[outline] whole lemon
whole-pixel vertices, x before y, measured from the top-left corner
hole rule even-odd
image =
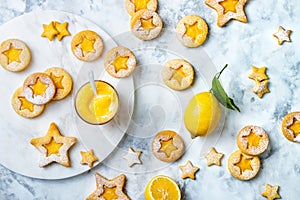
[[[191,134],[192,139],[193,138],[199,136],[205,136],[210,134],[217,126],[219,122],[221,113],[221,109],[218,101],[212,93],[208,92],[203,92],[198,94],[197,94],[191,99],[186,108],[184,116],[184,120],[185,126]]]

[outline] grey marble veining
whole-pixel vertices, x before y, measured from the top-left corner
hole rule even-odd
[[[204,4],[204,0],[185,0],[179,1],[165,0],[159,2],[159,12],[167,29],[174,29],[178,21],[183,15],[196,14],[204,18],[209,26],[209,36],[203,47],[215,66],[220,69],[228,62],[229,68],[222,74],[221,79],[224,87],[240,108],[242,112],[226,111],[226,119],[223,131],[215,146],[217,150],[225,154],[221,167],[207,167],[201,151],[202,139],[196,139],[181,159],[174,163],[155,170],[149,170],[145,173],[135,173],[134,168],[139,171],[143,165],[134,167],[131,171],[125,172],[117,168],[109,161],[123,158],[112,156],[107,160],[107,164],[100,165],[80,175],[67,179],[51,181],[30,178],[19,175],[0,165],[0,199],[83,199],[95,189],[94,172],[98,172],[111,179],[121,173],[125,173],[127,177],[126,192],[133,199],[143,199],[143,194],[146,183],[153,176],[157,174],[165,174],[173,178],[179,183],[184,199],[190,200],[205,199],[255,200],[264,199],[260,194],[264,191],[266,183],[280,186],[279,192],[283,199],[296,200],[300,198],[299,182],[300,178],[300,145],[287,141],[281,133],[281,120],[286,113],[300,110],[300,49],[300,28],[298,22],[300,18],[300,2],[296,0],[289,0],[259,1],[249,0],[246,11],[249,22],[245,24],[233,21],[223,28],[216,27],[216,12]],[[113,37],[129,30],[129,22],[130,18],[125,9],[124,1],[116,0],[88,0],[62,1],[40,0],[36,1],[20,0],[0,0],[0,25],[24,13],[41,10],[54,10],[65,11],[80,15],[94,22]],[[268,132],[270,139],[270,148],[261,156],[262,168],[257,177],[250,181],[242,182],[232,177],[227,169],[227,158],[237,148],[236,141],[236,135],[241,128],[251,123],[262,127]],[[250,74],[252,64],[258,67],[267,66],[267,73],[270,78],[270,92],[261,99],[251,92],[254,82],[246,77]],[[138,139],[132,134],[128,134],[121,142],[118,148],[125,149],[130,145],[146,152],[140,157],[145,164],[151,156],[147,152],[151,146],[144,140]],[[200,168],[195,180],[182,180],[178,165],[184,164],[188,159]],[[287,29],[294,30],[291,35],[292,43],[286,43],[280,46],[272,35],[280,25]],[[138,124],[150,119],[136,119]],[[164,57],[157,56],[160,62],[164,62]],[[152,55],[164,55],[157,51]],[[137,104],[143,106],[142,101]],[[164,43],[159,44],[164,47]]]

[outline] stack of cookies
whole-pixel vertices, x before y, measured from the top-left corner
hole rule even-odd
[[[228,161],[228,168],[232,176],[240,180],[249,180],[254,178],[258,173],[261,167],[260,163],[260,159],[258,156],[265,152],[268,147],[269,143],[269,139],[268,135],[264,129],[260,127],[251,125],[253,126],[247,126],[241,129],[237,137],[237,144],[239,149],[230,155]]]

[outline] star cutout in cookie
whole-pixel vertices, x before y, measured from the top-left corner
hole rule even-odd
[[[43,167],[53,162],[56,162],[64,166],[68,167],[70,166],[70,162],[68,154],[68,150],[78,141],[75,137],[68,137],[62,136],[60,132],[55,123],[51,123],[47,133],[45,136],[37,138],[32,139],[30,142],[33,146],[35,146],[40,153],[40,162],[39,160],[40,167]]]
[[[50,76],[50,77],[53,81],[56,87],[56,89],[64,89],[62,82],[62,81],[64,77],[65,76],[55,76],[51,71]]]
[[[270,92],[268,88],[268,80],[265,80],[260,82],[256,81],[255,80],[255,85],[252,89],[252,92],[256,93],[259,98],[262,98],[265,93],[269,93]]]
[[[290,30],[285,30],[281,25],[280,27],[279,25],[278,30],[277,32],[272,35],[277,38],[278,42],[279,45],[283,44],[285,42],[291,42],[290,37],[290,35],[292,31]]]
[[[193,179],[194,181],[195,177],[195,173],[200,169],[197,167],[193,166],[193,163],[192,165],[191,161],[188,160],[185,165],[181,166],[179,166],[179,167],[182,172],[182,177],[183,179],[188,178]]]
[[[29,88],[33,91],[32,95],[44,95],[49,85],[48,84],[44,84],[42,81],[41,82],[39,78],[37,78],[35,83],[30,85],[29,84]]]
[[[21,63],[20,57],[20,53],[21,54],[23,50],[22,49],[18,49],[13,47],[12,44],[10,44],[9,49],[3,52],[3,53],[7,58],[7,64],[9,64],[13,62],[16,62]]]
[[[126,176],[123,174],[120,175],[111,180],[109,180],[104,177],[103,176],[96,172],[95,174],[96,184],[96,190],[85,199],[88,200],[94,200],[113,199],[123,200],[127,200],[131,199],[123,192],[123,190],[125,184]]]
[[[58,30],[55,27],[55,22],[51,21],[53,22],[49,22],[51,23],[48,25],[43,24],[43,28],[44,30],[42,34],[40,35],[43,37],[47,37],[51,42],[57,34],[59,34]]]
[[[27,109],[28,111],[33,112],[34,110],[34,104],[31,103],[27,101],[25,97],[23,96],[18,96],[18,98],[20,101],[20,105],[19,110],[23,110]]]
[[[185,35],[186,35],[191,38],[191,39],[195,41],[199,34],[202,34],[203,31],[199,29],[198,25],[198,21],[195,22],[195,23],[191,25],[187,24],[184,24],[184,25],[186,29]]]
[[[83,164],[89,164],[87,165],[91,168],[93,167],[93,163],[97,161],[98,161],[98,157],[95,156],[93,150],[90,150],[86,152],[80,151],[80,153],[82,158],[80,163]]]
[[[122,157],[125,158],[127,160],[129,168],[130,167],[131,167],[136,164],[142,164],[141,159],[140,161],[140,156],[142,152],[141,151],[137,151],[133,150],[130,146],[127,153],[127,154]]]
[[[67,28],[68,26],[68,22],[65,22],[61,24],[62,23],[56,22],[55,23],[55,27],[58,32],[57,37],[60,42],[63,38],[63,37],[68,36],[70,36],[71,35]]]
[[[266,69],[268,68],[264,67],[258,68],[254,66],[252,66],[252,73],[247,77],[249,78],[260,82],[268,79],[268,76],[266,74]]]
[[[279,186],[278,185],[274,186],[272,186],[268,184],[266,184],[266,188],[264,192],[261,194],[262,196],[267,198],[269,200],[273,200],[277,198],[281,198],[281,197],[278,193]]]
[[[247,22],[247,18],[245,13],[244,11],[244,7],[247,2],[247,0],[206,0],[205,3],[210,7],[216,10],[217,14],[218,14],[217,25],[220,27],[224,26],[226,23],[233,19],[246,23]]]
[[[208,153],[206,153],[205,157],[207,160],[207,166],[215,165],[220,166],[221,166],[221,159],[223,158],[224,154],[222,153],[217,152],[215,148],[213,146]]]

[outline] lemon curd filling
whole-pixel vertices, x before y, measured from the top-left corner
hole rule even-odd
[[[248,146],[255,146],[255,147],[259,146],[259,144],[262,138],[260,138],[262,137],[258,135],[251,131],[251,133],[247,136],[246,137],[246,138],[248,142]]]
[[[253,169],[251,165],[251,159],[247,159],[246,157],[241,154],[241,156],[240,161],[236,164],[235,165],[240,168],[240,171],[241,175],[244,171],[248,170],[253,171]]]
[[[35,111],[34,110],[34,104],[31,103],[27,101],[25,97],[19,96],[18,99],[20,100],[21,104],[19,110],[26,110],[26,109],[30,111],[31,112]]]
[[[183,72],[183,68],[182,66],[178,68],[174,71],[173,76],[173,77],[180,85],[182,81],[182,78],[183,80],[186,76],[186,75],[184,71]]]
[[[173,138],[166,141],[161,141],[160,144],[161,142],[161,147],[159,151],[162,152],[164,152],[169,158],[171,154],[171,153],[176,150],[178,149],[173,145],[173,139]]]
[[[50,142],[48,144],[44,145],[47,150],[47,156],[49,156],[53,154],[59,154],[59,150],[63,144],[59,143],[56,143],[54,139],[52,138],[54,137],[52,137]]]
[[[135,6],[135,12],[136,12],[143,9],[147,9],[147,4],[151,1],[149,0],[134,0],[134,2],[133,2]]]
[[[113,118],[116,113],[118,109],[118,96],[114,88],[105,82],[99,81],[95,81],[97,92],[97,96],[94,95],[91,85],[88,83],[82,86],[77,93],[75,103],[76,110],[79,116],[85,121],[92,124],[101,124],[105,123],[109,121]]]
[[[53,81],[57,89],[64,89],[64,88],[62,84],[62,79],[63,81],[64,76],[56,76],[52,73],[50,73],[50,77]]]
[[[141,27],[144,28],[144,29],[149,31],[150,30],[156,27],[153,23],[153,17],[152,17],[148,19],[145,19],[141,18]]]
[[[29,87],[33,90],[33,94],[36,95],[44,95],[48,86],[42,82],[41,82],[39,78],[38,78],[35,84],[34,84]]]
[[[91,40],[86,38],[84,38],[81,44],[81,47],[82,51],[86,52],[87,53],[88,53],[95,50],[94,47],[95,40]]]
[[[224,14],[231,11],[232,12],[236,13],[236,6],[239,1],[237,0],[225,0],[219,3],[224,9]]]
[[[122,69],[126,70],[128,69],[127,64],[127,62],[129,58],[128,56],[122,57],[124,56],[119,56],[114,60],[113,65],[115,68],[115,72],[117,73]]]
[[[115,199],[117,200],[119,198],[116,194],[116,187],[108,188],[110,187],[106,187],[105,186],[104,191],[101,196],[102,197],[105,199],[109,200],[112,199],[110,200],[115,200]]]
[[[300,122],[295,120],[294,119],[294,123],[288,128],[291,129],[293,131],[294,135],[294,137],[297,137],[300,133]]]
[[[22,49],[18,49],[14,48],[10,43],[10,46],[8,50],[3,52],[3,53],[8,59],[7,64],[9,64],[13,62],[17,62],[19,63],[21,62],[20,57],[20,55],[22,51]]]
[[[198,27],[198,22],[196,21],[195,23],[191,25],[185,24],[186,29],[186,33],[185,33],[188,37],[192,38],[192,40],[196,41],[198,35],[201,34],[201,30]]]

